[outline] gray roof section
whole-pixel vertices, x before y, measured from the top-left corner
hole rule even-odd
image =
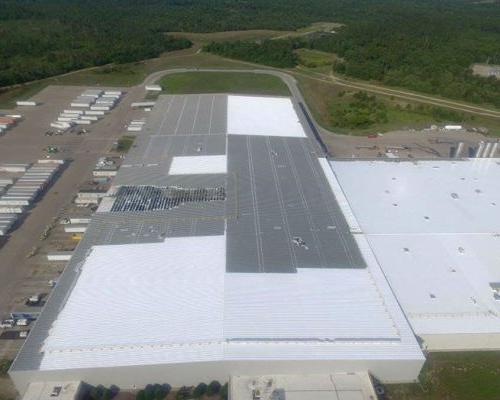
[[[238,178],[228,181],[229,193],[237,192],[237,218],[227,218],[227,272],[293,272],[298,268],[363,268],[365,264],[341,211],[332,194],[309,139],[253,136],[230,136],[228,142],[228,170]]]
[[[139,137],[136,141],[134,149],[126,159],[113,182],[115,186],[126,185],[148,185],[167,186],[184,182],[193,178],[189,176],[169,176],[168,173],[173,157],[180,156],[222,155],[226,154],[227,135],[196,135],[174,136],[145,135]],[[210,186],[214,179],[220,182],[225,180],[223,175],[216,177],[212,175],[200,175],[194,177],[201,183],[204,179]]]
[[[225,134],[227,131],[227,95],[219,94],[214,95],[210,94],[202,94],[200,95],[170,96],[160,96],[157,101],[155,107],[156,112],[152,112],[150,116],[143,132],[148,135],[202,135]]]

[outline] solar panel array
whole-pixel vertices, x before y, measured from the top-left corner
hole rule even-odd
[[[160,187],[148,186],[121,186],[118,192],[110,212],[144,211],[165,210],[169,210],[184,204],[194,202],[208,202],[225,200],[226,196],[225,187],[205,188]]]

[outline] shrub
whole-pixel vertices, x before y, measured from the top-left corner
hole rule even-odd
[[[12,363],[12,361],[11,360],[3,359],[1,360],[0,361],[0,376],[5,376],[7,373]]]
[[[167,394],[163,386],[161,385],[155,385],[154,394],[154,399],[159,400],[161,400],[165,398]]]
[[[99,386],[92,387],[89,393],[89,395],[90,399],[95,400],[99,400],[103,399],[103,395],[106,389],[101,385],[97,385]]]
[[[145,391],[143,390],[141,390],[137,392],[136,396],[136,400],[145,400]]]
[[[193,396],[196,398],[201,398],[207,391],[207,385],[204,383],[199,383],[196,387],[193,392]]]
[[[192,395],[192,389],[191,387],[183,386],[177,392],[176,396],[176,400],[185,400],[191,397]]]
[[[215,380],[211,382],[210,383],[207,388],[206,393],[208,396],[212,396],[219,393],[221,388],[221,384],[217,381]]]
[[[221,387],[220,391],[220,395],[222,400],[228,400],[228,384],[227,382]]]

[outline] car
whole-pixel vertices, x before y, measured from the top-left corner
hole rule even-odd
[[[5,319],[0,322],[0,328],[13,328],[15,324],[15,321],[12,319]]]
[[[19,326],[28,326],[30,324],[30,320],[25,318],[21,318],[21,319],[16,320],[16,325]]]
[[[22,330],[20,331],[19,332],[19,338],[27,338],[28,334],[29,334],[29,330]]]
[[[26,300],[25,304],[29,306],[35,306],[39,305],[41,301],[41,296],[38,294],[36,294],[31,296]]]

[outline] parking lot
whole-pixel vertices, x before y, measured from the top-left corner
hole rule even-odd
[[[48,262],[47,253],[54,251],[71,250],[75,248],[78,242],[78,237],[64,231],[64,226],[59,223],[62,216],[87,216],[93,212],[88,208],[75,206],[72,201],[80,187],[87,185],[92,178],[92,172],[99,157],[109,155],[112,147],[119,137],[126,134],[125,124],[132,119],[145,117],[143,111],[131,109],[130,103],[142,99],[144,95],[140,88],[135,88],[126,93],[116,107],[100,121],[84,127],[87,133],[81,133],[81,129],[77,128],[60,135],[46,133],[55,130],[49,126],[62,110],[69,108],[70,101],[87,88],[72,86],[49,86],[32,98],[40,105],[33,107],[19,107],[9,112],[23,115],[22,120],[13,128],[0,137],[0,163],[32,163],[47,157],[66,160],[66,164],[59,176],[34,206],[27,213],[6,239],[0,239],[0,319],[8,317],[11,312],[39,312],[51,291],[49,281],[56,280],[64,268],[66,262]],[[24,341],[17,338],[5,339],[5,331],[28,330],[29,326],[3,330],[4,339],[0,339],[0,358],[12,359]],[[41,295],[41,302],[36,306],[29,306],[25,304],[27,298],[35,294]],[[56,148],[57,152],[49,155],[47,151],[48,147]]]
[[[451,147],[456,148],[459,142],[463,142],[462,157],[467,157],[469,147],[476,148],[480,141],[495,141],[495,138],[489,138],[479,133],[462,130],[458,131],[447,131],[436,129],[434,130],[410,130],[389,132],[382,135],[358,136],[336,135],[323,134],[322,137],[335,157],[342,158],[371,158],[386,157],[386,153],[391,153],[398,158],[414,158],[418,159],[441,158],[449,158]]]

